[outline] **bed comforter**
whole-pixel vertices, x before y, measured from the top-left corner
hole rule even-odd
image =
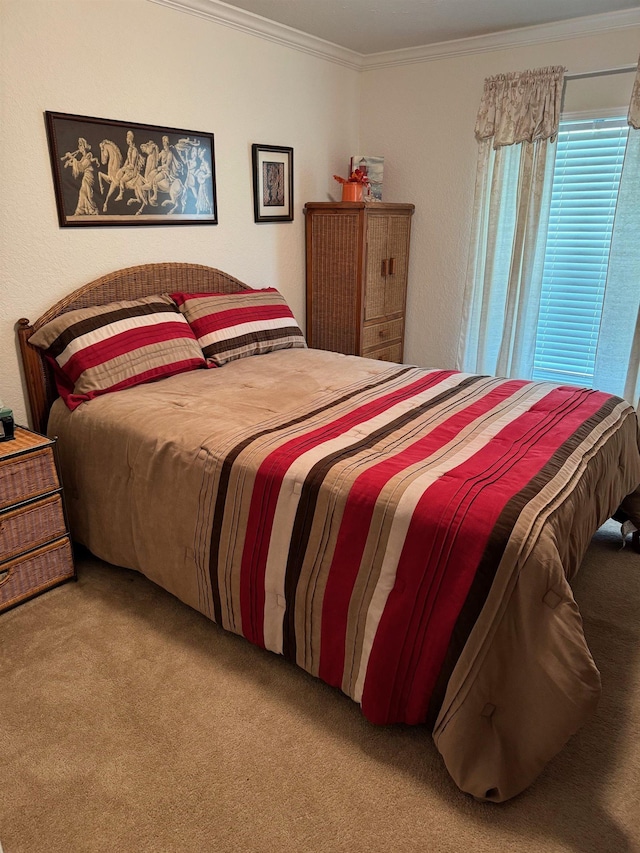
[[[56,434],[73,536],[106,561],[138,570],[224,627],[288,659],[354,698],[372,723],[427,724],[458,787],[482,799],[503,800],[523,790],[594,709],[600,690],[599,674],[585,642],[580,615],[569,585],[594,531],[640,483],[637,418],[625,401],[598,392],[391,364],[312,350],[278,352],[233,362],[220,369],[194,372],[98,398],[70,413],[59,400],[51,413],[50,432]]]

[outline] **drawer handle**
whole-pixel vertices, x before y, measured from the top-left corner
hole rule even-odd
[[[8,580],[10,576],[10,572],[7,570],[0,570],[0,585],[1,585]]]

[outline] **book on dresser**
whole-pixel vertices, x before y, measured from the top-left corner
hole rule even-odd
[[[406,296],[408,272],[411,220],[414,204],[321,202],[310,202],[305,205],[306,254],[307,343],[311,347],[401,363],[403,358]]]
[[[55,441],[16,425],[12,439],[0,442],[0,613],[59,584],[76,577],[71,544],[63,502],[62,489],[55,459]]]

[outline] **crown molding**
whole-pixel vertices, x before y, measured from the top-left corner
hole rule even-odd
[[[640,9],[632,9],[578,18],[410,48],[364,55],[218,0],[148,0],[155,4],[205,19],[358,71],[364,71],[505,49],[544,42],[558,41],[640,25]]]
[[[217,0],[148,0],[155,4],[212,21],[223,26],[229,27],[296,50],[357,70],[361,70],[363,56],[358,53],[247,11]]]
[[[640,9],[631,9],[527,27],[417,47],[366,55],[362,56],[362,70],[369,70],[474,54],[546,42],[558,41],[640,25]]]

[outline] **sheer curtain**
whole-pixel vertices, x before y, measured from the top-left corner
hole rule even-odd
[[[470,372],[525,377],[531,376],[537,325],[530,320],[538,312],[555,155],[555,140],[558,128],[565,68],[557,66],[487,78],[476,123],[475,134],[479,144],[473,218],[473,228],[465,291],[462,327],[457,368]]]
[[[615,213],[595,368],[594,387],[625,397],[633,405],[639,408],[640,380],[640,62],[634,83],[628,117],[629,131]]]

